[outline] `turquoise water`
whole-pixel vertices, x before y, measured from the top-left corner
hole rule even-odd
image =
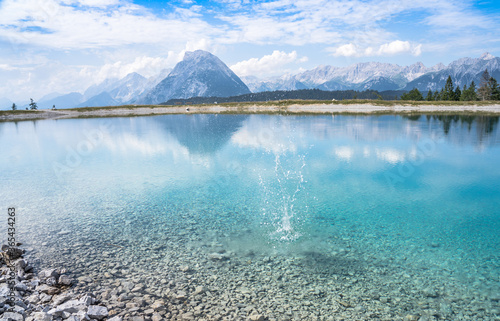
[[[277,320],[345,317],[352,320],[384,319],[459,320],[498,320],[500,316],[500,136],[497,126],[499,117],[431,116],[412,117],[390,116],[171,115],[167,116],[0,123],[0,195],[5,213],[9,205],[17,208],[17,239],[28,247],[30,255],[39,259],[39,265],[64,265],[78,277],[91,267],[101,274],[118,261],[130,262],[132,256],[141,262],[134,271],[141,274],[158,273],[157,265],[176,267],[185,264],[193,267],[200,279],[216,275],[240,286],[241,280],[266,267],[273,283],[255,275],[250,290],[269,283],[300,308],[286,317],[270,306],[261,312]],[[296,293],[312,287],[324,293],[306,298]],[[340,300],[348,301],[352,309],[337,305]],[[228,284],[225,292],[232,293],[235,289]],[[224,282],[208,284],[224,288]],[[6,236],[6,222],[0,231]]]

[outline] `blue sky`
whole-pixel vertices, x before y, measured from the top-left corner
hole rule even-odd
[[[185,51],[201,49],[214,53],[240,76],[254,75],[262,78],[290,73],[295,73],[322,65],[344,66],[359,62],[376,61],[409,65],[419,61],[430,67],[440,62],[445,64],[462,57],[478,57],[486,51],[496,56],[500,56],[500,1],[411,0],[342,0],[338,1],[318,0],[286,0],[266,1],[232,0],[199,1],[191,0],[165,1],[83,0],[0,0],[0,96],[15,100],[38,99],[51,92],[67,93],[73,91],[81,92],[89,86],[111,77],[120,78],[131,72],[138,72],[147,77],[153,76],[163,68],[171,68],[182,59]]]

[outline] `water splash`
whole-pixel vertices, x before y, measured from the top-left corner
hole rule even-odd
[[[305,158],[303,155],[296,158],[288,158],[278,153],[275,157],[274,173],[265,178],[259,174],[259,181],[264,199],[264,204],[262,211],[264,218],[263,224],[269,226],[269,234],[272,240],[287,242],[295,241],[302,235],[301,226],[304,220],[300,206],[297,200],[304,188],[305,181],[304,179],[303,170],[306,165]]]

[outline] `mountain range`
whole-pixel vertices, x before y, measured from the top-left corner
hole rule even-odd
[[[194,97],[226,97],[266,91],[286,91],[308,89],[319,89],[327,91],[344,90],[371,90],[384,91],[403,90],[407,91],[416,88],[423,92],[439,90],[445,85],[447,77],[451,76],[455,86],[470,85],[472,80],[479,86],[481,74],[487,69],[492,77],[500,80],[500,59],[486,52],[478,58],[462,58],[452,62],[447,66],[440,64],[430,67],[418,62],[409,66],[400,66],[395,64],[375,62],[358,63],[345,67],[322,65],[314,69],[293,75],[287,74],[280,77],[261,79],[255,76],[239,77],[218,58],[209,52],[199,50],[186,53],[183,60],[172,69],[161,70],[156,76],[146,78],[137,73],[131,73],[121,79],[107,79],[100,84],[91,86],[81,93],[76,92],[65,94],[52,93],[37,101],[39,108],[50,108],[54,105],[58,108],[110,106],[129,104],[158,104],[171,99],[184,99]],[[6,98],[0,98],[1,107],[5,109],[10,108],[12,102]]]

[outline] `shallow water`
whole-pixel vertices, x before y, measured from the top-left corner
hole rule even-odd
[[[161,279],[174,280],[189,291],[196,285],[206,285],[214,295],[203,311],[205,319],[239,319],[250,313],[239,305],[254,305],[254,310],[272,319],[357,319],[496,320],[500,317],[500,166],[500,135],[497,128],[498,117],[432,116],[411,117],[387,116],[173,115],[166,116],[0,123],[0,198],[5,206],[17,207],[17,240],[24,243],[40,266],[64,265],[77,277],[110,273],[105,279],[97,277],[86,285],[98,292],[116,280],[131,280],[145,284],[142,294],[157,298],[171,297]],[[6,235],[6,221],[0,232]]]

